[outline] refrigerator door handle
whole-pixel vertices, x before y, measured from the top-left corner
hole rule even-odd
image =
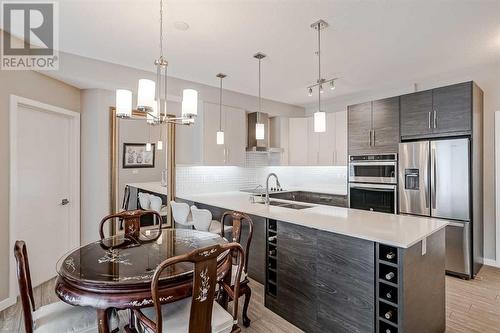
[[[431,197],[432,209],[436,209],[436,198],[437,178],[437,164],[436,151],[435,147],[432,147],[431,150]]]

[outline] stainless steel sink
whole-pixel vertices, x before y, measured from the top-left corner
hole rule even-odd
[[[290,203],[291,204],[286,204],[279,206],[279,207],[295,209],[297,210],[310,208],[314,206],[305,205]]]
[[[285,208],[296,209],[296,210],[305,209],[313,207],[313,206],[297,204],[293,203],[289,203],[271,200],[269,203],[269,205],[274,206]],[[263,202],[256,202],[260,204],[266,204]]]

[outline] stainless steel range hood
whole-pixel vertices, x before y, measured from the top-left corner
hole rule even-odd
[[[270,130],[269,117],[267,113],[252,112],[247,115],[248,122],[247,132],[248,130],[248,139],[246,151],[249,152],[264,152],[279,153],[283,152],[283,148],[270,147]],[[264,139],[260,140],[256,139],[256,125],[258,119],[259,122],[264,124]]]

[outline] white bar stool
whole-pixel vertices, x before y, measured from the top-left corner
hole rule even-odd
[[[190,208],[188,204],[186,203],[178,203],[174,201],[170,201],[170,206],[171,204],[173,218],[176,225],[174,226],[187,229],[192,229],[193,227],[193,221],[191,216],[190,215]]]

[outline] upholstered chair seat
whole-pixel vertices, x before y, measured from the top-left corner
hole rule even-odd
[[[60,301],[41,307],[33,312],[33,321],[34,333],[52,333],[56,332],[61,333],[93,333],[98,331],[96,315],[96,310],[89,307],[85,307],[73,306]],[[119,324],[117,315],[113,314],[110,320],[110,325],[111,329],[117,329]]]
[[[191,298],[187,298],[176,302],[162,305],[163,330],[166,332],[177,333],[185,333],[189,332],[189,321],[191,306]],[[215,301],[213,304],[211,328],[212,326],[212,333],[228,333],[232,331],[233,323],[233,316],[225,310]],[[155,313],[154,308],[150,307],[142,310],[143,314],[152,320],[155,320]],[[144,325],[139,325],[140,329],[140,332],[148,333],[152,333],[154,332]]]

